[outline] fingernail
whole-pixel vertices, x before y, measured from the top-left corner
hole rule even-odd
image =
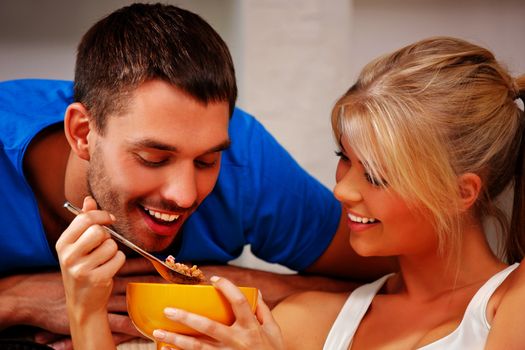
[[[166,333],[164,331],[160,330],[157,330],[157,329],[153,331],[153,336],[158,339],[164,339],[166,337]]]
[[[220,277],[216,276],[212,276],[211,278],[210,276],[210,281],[213,283],[217,283],[215,282],[219,281]]]
[[[110,212],[110,218],[114,221],[116,221],[116,217],[112,214]]]
[[[176,317],[178,313],[178,310],[174,308],[166,308],[165,307],[164,312],[167,316]]]
[[[61,350],[65,349],[65,346],[63,342],[56,342],[52,344],[48,344],[52,349],[57,350]]]

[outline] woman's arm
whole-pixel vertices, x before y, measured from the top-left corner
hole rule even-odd
[[[195,337],[173,333],[162,330],[155,330],[154,335],[158,341],[169,343],[174,345],[181,349],[221,349],[225,347],[229,349],[274,350],[288,349],[314,350],[322,348],[327,335],[340,309],[349,293],[341,293],[307,292],[292,296],[286,299],[271,312],[260,296],[256,310],[255,316],[251,311],[246,299],[237,287],[225,278],[211,278],[212,282],[231,304],[236,320],[230,327],[204,317],[178,309],[166,308],[165,313],[166,317],[174,321],[182,323],[198,331],[208,337]]]
[[[107,304],[113,287],[113,278],[126,261],[123,253],[119,251],[117,245],[103,229],[100,225],[112,223],[112,217],[106,212],[96,210],[96,202],[91,198],[86,198],[83,207],[83,213],[75,218],[57,242],[56,247],[60,264],[66,297],[67,309],[74,348],[78,350],[84,350],[115,349],[108,318]]]
[[[525,342],[525,264],[522,262],[519,267],[509,276],[508,285],[496,310],[486,345],[486,349],[523,349]]]
[[[273,316],[281,328],[285,349],[290,350],[313,350],[322,349],[328,334],[342,306],[346,300],[349,293],[332,293],[316,291],[307,291],[289,297],[275,307],[272,311]]]

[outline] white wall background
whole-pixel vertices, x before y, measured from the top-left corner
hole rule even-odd
[[[488,47],[516,73],[525,73],[525,0],[236,0],[186,0],[166,2],[180,5],[198,13],[210,22],[229,44],[236,66],[240,91],[239,105],[259,118],[263,123],[303,166],[328,187],[333,187],[336,160],[329,122],[330,109],[335,101],[350,85],[362,66],[377,55],[390,51],[416,40],[435,35],[450,35],[465,38]],[[84,1],[62,0],[0,0],[0,80],[29,77],[72,79],[76,45],[81,35],[98,19],[115,9],[131,2],[123,0],[100,0]]]
[[[362,66],[376,56],[422,38],[434,35],[452,35],[468,39],[488,47],[516,73],[525,72],[525,0],[241,0],[174,0],[168,2],[193,10],[209,21],[227,41],[235,61],[240,90],[239,105],[257,116],[298,161],[328,187],[332,187],[335,160],[329,122],[329,114],[334,101],[350,85]],[[132,2],[124,0],[1,0],[0,5],[0,80],[29,77],[72,79],[76,46],[81,35],[98,19],[115,9]]]

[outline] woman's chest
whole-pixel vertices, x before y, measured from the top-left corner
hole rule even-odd
[[[454,332],[460,325],[464,317],[465,311],[476,290],[471,291],[463,291],[453,296],[440,298],[436,300],[425,302],[415,302],[401,297],[380,295],[375,297],[355,333],[352,342],[352,349],[416,349],[435,342]]]

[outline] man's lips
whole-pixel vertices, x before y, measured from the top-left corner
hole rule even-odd
[[[163,236],[175,236],[179,230],[182,225],[186,216],[182,214],[178,213],[170,213],[144,207],[140,211],[144,220],[144,221],[151,231],[152,231],[156,234]]]
[[[144,209],[149,215],[153,217],[160,222],[171,223],[178,219],[181,215],[176,213],[170,213],[144,207]]]

